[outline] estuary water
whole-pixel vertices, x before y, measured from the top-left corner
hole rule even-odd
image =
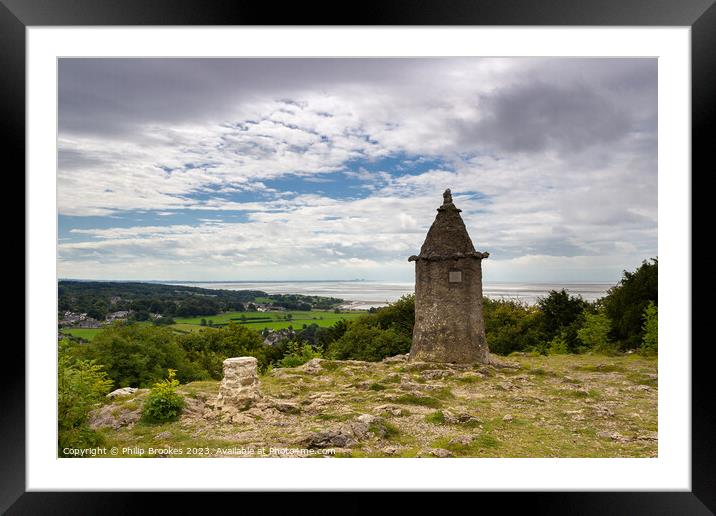
[[[403,295],[414,292],[414,282],[337,281],[282,281],[246,282],[226,282],[174,282],[170,284],[200,287],[210,289],[243,290],[259,290],[272,294],[294,294],[313,295],[339,298],[345,300],[344,308],[361,309],[383,306],[398,299]],[[580,295],[584,300],[592,301],[604,296],[612,284],[603,283],[490,283],[483,285],[483,295],[492,299],[504,299],[515,300],[529,304],[535,304],[538,298],[546,296],[550,290],[559,290],[564,289],[572,295]]]

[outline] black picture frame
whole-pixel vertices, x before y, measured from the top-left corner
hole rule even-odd
[[[602,0],[587,3],[570,0],[396,0],[344,5],[338,2],[282,3],[280,7],[269,3],[225,0],[203,1],[187,0],[0,0],[0,118],[7,129],[5,154],[17,168],[25,166],[25,29],[30,26],[197,25],[380,25],[625,26],[690,26],[692,43],[692,192],[697,168],[703,175],[715,170],[711,137],[714,122],[714,101],[716,94],[716,0]],[[716,429],[711,390],[708,381],[712,367],[707,357],[709,342],[709,338],[692,345],[692,488],[691,492],[477,493],[483,504],[487,498],[513,510],[523,507],[533,513],[566,514],[712,514],[716,509],[716,447],[713,443]],[[0,463],[0,511],[10,514],[128,514],[148,505],[147,494],[125,493],[25,492],[25,358],[22,350],[17,357],[6,357],[15,367],[3,369],[3,386],[0,390],[0,441],[2,448]],[[185,495],[162,493],[163,510],[189,509]],[[225,502],[228,495],[211,494],[212,501]],[[692,303],[695,314],[705,317],[705,310]],[[293,504],[300,504],[303,497],[293,497]]]

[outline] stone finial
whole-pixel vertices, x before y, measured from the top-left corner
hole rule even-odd
[[[223,378],[221,383],[217,400],[217,406],[223,410],[228,409],[237,409],[242,410],[247,408],[255,401],[260,398],[258,377],[257,372],[257,360],[253,357],[236,357],[224,360],[223,365]]]
[[[443,204],[449,204],[453,202],[451,192],[451,191],[448,187],[443,194],[443,200],[444,198]]]

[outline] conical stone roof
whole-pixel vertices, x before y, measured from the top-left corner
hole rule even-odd
[[[482,253],[476,251],[460,214],[461,210],[453,204],[450,188],[443,193],[443,204],[437,209],[438,213],[428,233],[418,256],[411,256],[408,261],[416,261],[420,259],[431,260],[441,260],[471,257],[482,259],[488,257],[490,253]]]

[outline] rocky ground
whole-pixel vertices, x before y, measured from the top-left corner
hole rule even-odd
[[[220,382],[195,382],[180,387],[187,404],[179,421],[157,425],[140,420],[142,402],[148,391],[143,389],[113,398],[91,415],[91,426],[104,434],[108,445],[118,447],[118,456],[238,457],[657,457],[657,360],[634,355],[614,357],[586,355],[555,356],[512,356],[498,359],[503,365],[479,366],[458,366],[445,364],[407,363],[404,356],[392,357],[380,363],[316,359],[298,368],[276,369],[260,378],[261,398],[246,410],[221,410],[215,402]]]

